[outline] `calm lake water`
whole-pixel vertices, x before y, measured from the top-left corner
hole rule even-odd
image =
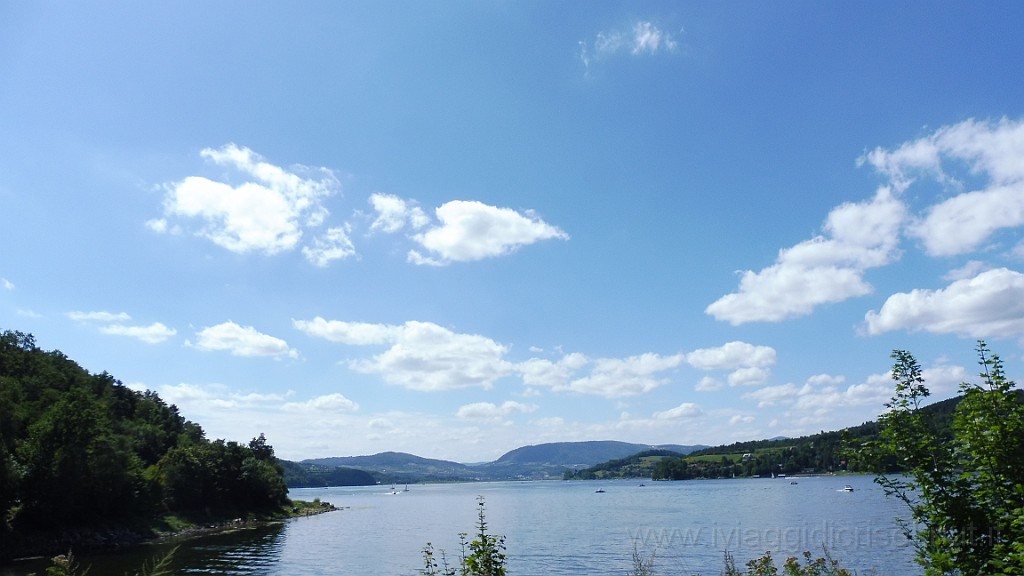
[[[458,532],[474,532],[478,496],[484,496],[490,533],[506,536],[509,573],[528,575],[627,574],[633,547],[655,556],[655,569],[662,575],[721,574],[724,551],[730,551],[740,565],[770,549],[777,560],[809,550],[821,556],[823,544],[842,565],[861,574],[904,575],[922,572],[913,562],[913,551],[893,519],[906,513],[899,503],[886,498],[869,476],[664,482],[634,481],[517,482],[411,485],[408,492],[390,493],[390,486],[292,490],[291,498],[328,501],[344,509],[271,527],[197,539],[182,544],[173,562],[178,573],[268,576],[358,575],[415,575],[422,566],[422,549],[428,541],[454,558],[459,555]],[[121,575],[135,571],[143,562],[168,549],[161,544],[118,555],[82,558],[82,565],[92,565],[90,576]],[[39,563],[0,568],[0,576],[20,576],[44,570]],[[854,486],[854,492],[840,492],[845,483]]]

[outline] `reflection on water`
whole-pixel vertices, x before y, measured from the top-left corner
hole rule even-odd
[[[88,569],[88,576],[133,575],[145,568],[150,568],[161,558],[174,550],[170,566],[174,574],[260,575],[276,573],[273,568],[280,558],[286,524],[275,524],[267,526],[221,533],[187,541],[152,544],[140,546],[122,552],[88,555],[75,557],[82,571]],[[44,574],[50,562],[44,559],[35,559],[0,568],[0,576],[24,576],[30,574]]]
[[[234,532],[183,542],[173,560],[174,573],[271,576],[370,575],[413,576],[422,565],[421,550],[428,541],[454,559],[459,553],[458,532],[472,532],[476,521],[476,496],[485,496],[490,533],[506,536],[509,573],[523,575],[627,574],[634,545],[657,558],[655,568],[662,574],[721,574],[724,551],[731,551],[740,565],[770,549],[778,560],[808,550],[820,556],[824,545],[844,566],[865,574],[874,569],[879,576],[920,573],[913,561],[913,552],[893,520],[905,511],[867,477],[802,478],[795,484],[790,480],[752,479],[647,483],[643,488],[635,481],[571,482],[511,482],[468,484],[414,485],[410,491],[394,494],[382,487],[293,490],[292,498],[311,500],[318,497],[344,509],[264,528]],[[174,545],[160,544],[120,554],[82,558],[82,565],[92,565],[91,576],[134,574],[142,564],[166,552]],[[0,569],[0,576],[22,576],[45,571],[45,563]],[[839,491],[847,483],[854,484],[854,492]]]

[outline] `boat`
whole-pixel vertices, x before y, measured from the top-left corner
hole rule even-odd
[[[600,488],[596,490],[595,493],[605,493],[605,490]]]
[[[854,489],[851,485],[847,484],[839,491],[846,492],[850,492],[854,491]]]

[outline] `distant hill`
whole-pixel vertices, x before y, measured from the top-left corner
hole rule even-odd
[[[512,450],[495,461],[470,465],[445,460],[429,459],[402,452],[385,452],[372,455],[308,459],[298,463],[286,463],[289,486],[319,486],[324,481],[331,482],[340,478],[332,469],[339,468],[360,471],[373,476],[374,482],[395,483],[561,478],[565,470],[583,467],[653,449],[665,449],[684,455],[704,446],[662,445],[658,446],[612,441],[588,441],[584,442],[563,442],[526,446]],[[352,480],[352,476],[343,476],[349,483],[332,485],[356,485],[366,479]]]
[[[485,479],[490,478],[480,478],[479,473],[469,466],[451,461],[424,458],[411,454],[399,452],[385,452],[372,455],[310,459],[304,460],[301,464],[311,464],[326,467],[346,467],[371,472],[377,480],[383,483],[406,483],[426,481],[459,481]]]
[[[770,477],[777,475],[816,474],[845,471],[859,472],[863,463],[857,461],[850,446],[876,439],[880,429],[877,422],[870,421],[863,424],[838,431],[825,432],[794,438],[780,437],[740,442],[690,451],[686,456],[655,450],[603,462],[586,468],[575,469],[565,475],[566,479],[620,478],[646,477],[676,480],[696,478],[749,477],[753,476]],[[962,398],[956,397],[934,403],[923,408],[923,413],[934,429],[941,432],[949,431],[954,409]]]
[[[372,473],[362,470],[344,467],[325,466],[309,463],[281,461],[284,471],[284,479],[289,488],[295,488],[337,486],[354,486],[373,485],[377,483],[377,479]]]
[[[639,452],[655,449],[669,450],[681,454],[686,454],[705,446],[651,445],[611,441],[585,441],[548,443],[521,447],[508,452],[493,462],[475,467],[487,471],[491,477],[518,478],[561,478],[566,469],[585,468],[606,461],[624,458]]]

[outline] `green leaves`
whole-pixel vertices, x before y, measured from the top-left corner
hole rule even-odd
[[[484,499],[481,495],[478,499],[478,518],[475,539],[470,542],[468,533],[459,533],[462,551],[458,570],[448,565],[444,552],[440,552],[440,564],[435,556],[433,546],[428,542],[423,550],[424,568],[420,573],[431,576],[505,576],[506,572],[505,561],[506,561],[504,536],[496,536],[489,533],[486,520]]]
[[[983,341],[977,346],[982,384],[963,383],[960,388],[963,397],[953,415],[950,438],[921,414],[922,401],[929,396],[919,365],[909,352],[894,351],[894,395],[881,419],[880,440],[862,451],[879,475],[876,480],[888,494],[906,502],[913,521],[902,524],[906,533],[916,542],[918,560],[927,575],[954,574],[1024,574],[1024,464],[1024,405],[1014,383],[1006,378],[1000,358],[990,352]],[[906,476],[890,475],[880,463],[896,458]]]

